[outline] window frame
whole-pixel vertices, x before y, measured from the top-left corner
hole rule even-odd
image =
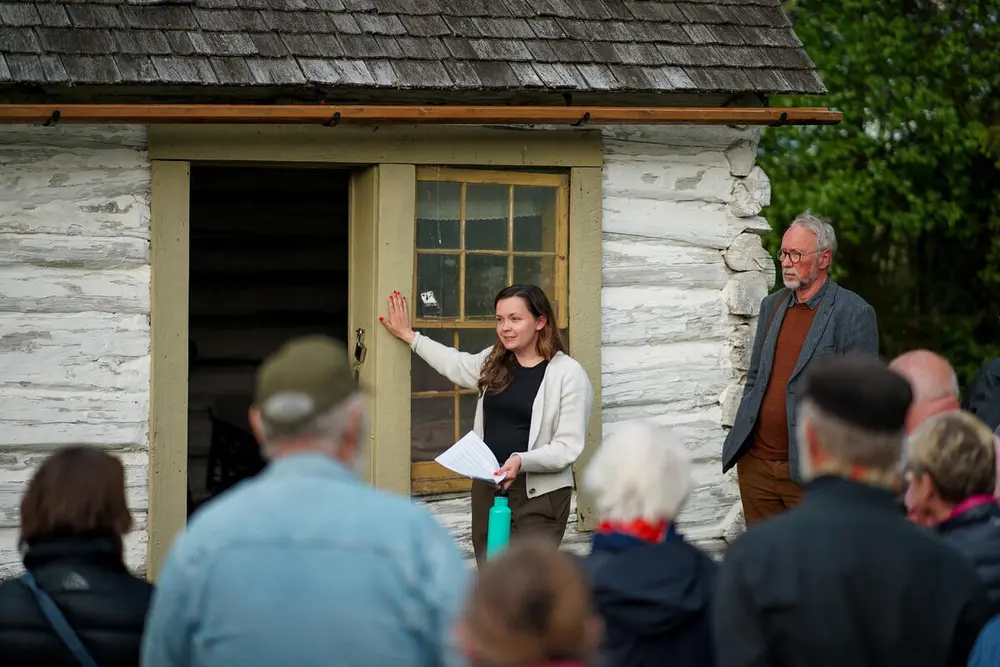
[[[553,294],[548,294],[555,310],[557,327],[563,331],[569,328],[569,295],[568,282],[570,227],[570,174],[498,170],[462,169],[434,166],[424,166],[416,168],[416,181],[458,183],[462,185],[460,206],[459,247],[455,249],[419,249],[417,240],[418,212],[415,206],[413,230],[413,271],[411,287],[414,315],[416,307],[418,256],[423,255],[459,255],[458,295],[459,317],[424,319],[413,317],[412,329],[441,329],[454,330],[451,344],[456,345],[461,331],[495,329],[495,321],[487,319],[465,319],[466,259],[469,255],[507,256],[507,285],[512,281],[514,257],[551,257],[553,261]],[[508,185],[507,249],[502,250],[466,249],[466,188],[468,184]],[[556,190],[554,221],[555,246],[553,251],[516,251],[513,244],[514,190],[515,186],[548,187]],[[412,462],[412,425],[411,421],[411,495],[417,496],[466,491],[471,488],[471,480],[457,475],[434,461]],[[478,392],[453,385],[451,390],[409,391],[411,410],[414,398],[454,398],[453,426],[455,440],[462,436],[460,405],[462,396],[474,395]]]

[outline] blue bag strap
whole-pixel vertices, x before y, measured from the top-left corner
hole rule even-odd
[[[96,662],[88,651],[59,608],[46,591],[39,586],[33,575],[28,571],[19,579],[34,595],[44,615],[60,638],[69,649],[81,667],[98,667]]]

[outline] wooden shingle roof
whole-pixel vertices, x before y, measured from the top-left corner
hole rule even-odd
[[[825,93],[825,88],[777,0],[688,0],[672,2],[641,0],[22,0],[0,2],[0,84],[120,86],[303,87],[435,91],[542,91],[632,93]]]

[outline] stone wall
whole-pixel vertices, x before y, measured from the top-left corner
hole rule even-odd
[[[0,579],[21,570],[17,542],[20,498],[35,467],[55,447],[74,443],[100,445],[119,455],[125,465],[127,489],[136,527],[126,541],[126,560],[139,571],[144,567],[146,534],[149,367],[149,217],[150,165],[146,152],[146,127],[106,126],[0,126],[0,398]]]
[[[739,400],[749,359],[751,325],[775,276],[774,263],[762,247],[759,235],[770,228],[759,212],[770,200],[770,184],[762,170],[754,165],[759,132],[757,128],[670,126],[655,128],[614,128],[605,132],[602,344],[603,421],[605,435],[629,420],[648,418],[671,428],[693,457],[697,486],[680,520],[687,535],[701,542],[718,541],[739,528],[742,520],[735,474],[721,474],[721,446]]]

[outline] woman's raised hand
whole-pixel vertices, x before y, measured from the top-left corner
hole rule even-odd
[[[413,341],[415,334],[411,327],[407,306],[406,298],[399,291],[393,291],[388,298],[388,316],[379,318],[390,334],[409,344]]]

